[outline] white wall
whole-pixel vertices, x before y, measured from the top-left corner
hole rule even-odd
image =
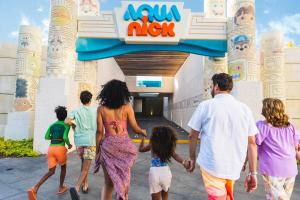
[[[0,137],[4,137],[4,128],[7,122],[7,114],[12,111],[13,105],[13,100],[15,91],[16,69],[16,52],[17,50],[16,45],[12,44],[4,44],[0,45]]]
[[[286,104],[287,114],[288,114],[290,118],[292,123],[296,126],[297,130],[300,131],[300,49],[298,48],[287,48],[289,49],[285,49],[285,55],[286,87],[286,93],[287,97]]]
[[[185,130],[189,131],[187,124],[191,116],[202,99],[203,75],[203,69],[204,57],[202,56],[191,54],[187,59],[175,76],[174,81],[174,92],[173,97],[169,98],[168,103],[169,108],[167,108],[167,102],[164,103],[164,116],[168,119],[174,122]]]
[[[148,93],[173,93],[174,89],[174,77],[162,77],[162,87],[160,88],[147,88],[137,87],[136,84],[136,76],[126,76],[125,79],[128,87],[130,91],[131,92]]]
[[[124,74],[118,65],[114,58],[106,58],[108,59],[103,59],[98,61],[98,72],[97,81],[98,87],[99,87],[105,84],[109,81],[113,79],[122,80],[120,81],[125,81],[125,77]]]

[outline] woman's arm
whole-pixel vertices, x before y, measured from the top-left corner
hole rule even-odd
[[[134,111],[131,105],[128,105],[127,108],[127,114],[129,123],[133,130],[133,131],[146,137],[147,136],[146,131],[146,130],[140,128],[137,123],[136,120],[135,116]]]
[[[98,107],[97,114],[97,125],[96,140],[96,153],[98,154],[100,151],[100,145],[102,141],[104,133],[104,129],[103,124],[101,113],[101,109],[102,108]]]
[[[144,143],[145,138],[146,137],[143,137],[139,147],[139,152],[147,152],[151,150],[151,145],[149,144],[145,146],[145,143],[144,145],[145,142]]]

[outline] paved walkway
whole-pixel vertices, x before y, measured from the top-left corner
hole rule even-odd
[[[181,140],[187,140],[188,138],[188,133],[180,127],[178,126],[174,123],[169,121],[162,117],[144,117],[138,116],[137,119],[137,121],[140,127],[147,130],[149,137],[154,126],[170,126],[174,128],[176,130],[178,139]],[[131,137],[132,138],[136,138],[137,136],[132,130],[130,127],[131,126],[128,126],[128,130]]]
[[[37,182],[46,171],[47,169],[47,165],[45,157],[41,157],[37,158],[22,158],[18,159],[12,158],[0,160],[0,200],[27,200],[26,190]],[[171,166],[173,177],[172,186],[170,192],[170,200],[206,200],[206,195],[198,172],[196,170],[193,174],[189,174],[178,164],[173,162]],[[133,169],[131,188],[129,196],[129,200],[146,200],[150,199],[148,188],[148,174],[150,153],[146,153],[144,154],[140,154],[136,163]],[[69,200],[70,198],[69,193],[62,196],[57,196],[56,194],[59,181],[59,169],[57,173],[42,186],[38,194],[38,200]],[[81,195],[81,200],[100,200],[100,189],[103,185],[103,174],[101,173],[94,176],[91,172],[89,175],[90,187],[90,193],[86,195]],[[235,195],[237,200],[257,200],[264,199],[263,185],[260,178],[259,187],[257,191],[250,195],[244,192],[242,179],[236,183]],[[66,182],[67,185],[72,186],[78,177],[78,175],[80,168],[80,163],[75,153],[69,154],[68,167]],[[293,195],[292,200],[300,200],[300,179],[298,176]],[[184,144],[177,146],[177,151],[179,154],[187,156],[188,150],[188,145]]]

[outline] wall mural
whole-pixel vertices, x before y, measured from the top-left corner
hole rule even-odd
[[[259,69],[256,60],[255,31],[255,13],[254,0],[236,0],[232,8],[233,9],[234,17],[228,23],[228,45],[229,73],[234,77],[234,81],[251,80],[259,80]]]
[[[79,15],[84,16],[95,16],[99,15],[100,5],[99,6],[99,1],[97,0],[81,0],[79,6]]]
[[[250,49],[250,48],[252,44],[252,40],[249,36],[245,35],[238,35],[234,36],[231,40],[231,44],[232,44],[231,46],[234,52],[235,51],[245,51],[249,49]]]
[[[31,111],[35,109],[35,101],[36,93],[41,72],[42,48],[42,34],[41,30],[33,26],[20,26],[17,55],[16,68],[16,75],[17,75],[15,96],[14,105],[14,110],[18,112]]]
[[[206,2],[210,5],[207,5],[209,8],[206,14],[209,16],[221,17],[225,17],[225,9],[226,7],[225,0],[208,0],[208,2]]]
[[[49,31],[48,49],[47,70],[47,74],[50,76],[59,77],[63,76],[67,74],[72,75],[74,71],[76,57],[75,48],[77,20],[77,0],[51,0],[51,13]]]
[[[255,14],[254,7],[251,5],[247,6],[244,6],[239,8],[234,17],[234,21],[235,25],[239,26],[241,25],[252,24],[254,22],[255,18]]]
[[[48,43],[48,60],[49,64],[54,64],[52,65],[63,63],[64,53],[64,45],[62,36],[59,35],[59,34],[55,34],[51,36]]]
[[[28,82],[26,79],[18,78],[16,82],[16,91],[14,105],[15,111],[19,112],[22,111],[27,111],[31,109],[32,107],[30,100],[28,98]]]

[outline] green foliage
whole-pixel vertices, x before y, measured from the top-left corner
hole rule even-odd
[[[40,155],[37,152],[33,151],[33,141],[32,139],[28,140],[16,141],[10,140],[6,140],[5,142],[4,138],[1,138],[0,136],[0,156],[9,157],[36,157]]]

